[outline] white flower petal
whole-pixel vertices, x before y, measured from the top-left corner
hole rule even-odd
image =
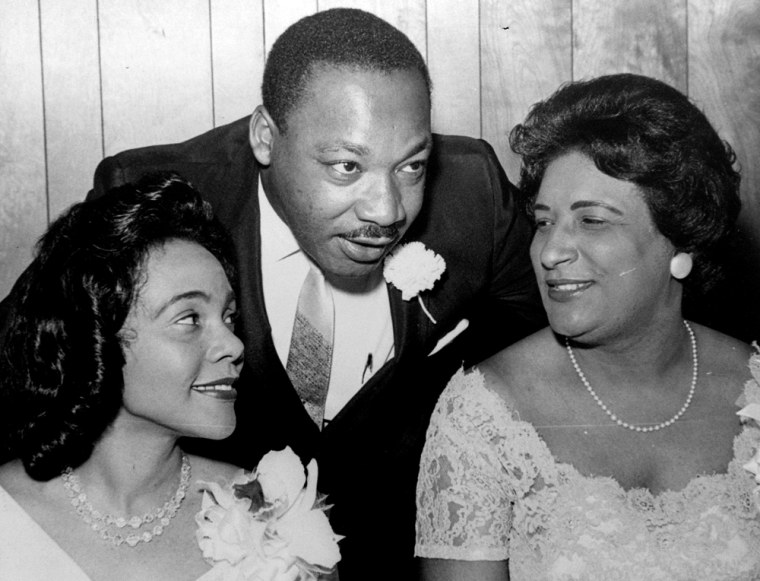
[[[751,356],[749,362],[749,366],[751,373],[753,377],[756,382],[760,383],[760,345],[754,341],[752,345],[756,352]]]
[[[737,412],[737,415],[744,417],[751,418],[760,424],[760,403],[751,403],[746,406]]]
[[[326,515],[321,508],[314,509],[317,493],[318,468],[315,459],[310,462],[305,472],[300,460],[289,447],[281,451],[267,454],[253,473],[241,473],[223,487],[217,483],[201,482],[202,497],[202,510],[195,515],[197,525],[196,538],[204,558],[214,566],[211,572],[215,581],[293,581],[304,578],[313,578],[311,567],[330,569],[341,559],[337,543],[342,538],[333,532]],[[251,512],[251,498],[236,498],[234,485],[248,483],[258,479],[265,501],[265,508]],[[268,503],[277,501],[283,503],[282,510],[274,510]],[[256,486],[248,489],[258,491]]]
[[[426,248],[422,242],[415,241],[397,247],[385,260],[383,274],[386,281],[392,284],[402,292],[402,299],[409,301],[423,291],[432,289],[435,283],[443,273],[446,267],[444,259],[433,251]]]
[[[282,450],[269,452],[262,458],[257,467],[256,474],[266,500],[273,503],[279,500],[284,503],[286,507],[293,503],[305,484],[306,479],[303,466],[299,458],[289,446]]]
[[[321,510],[311,510],[304,514],[298,519],[281,523],[277,528],[278,534],[287,540],[289,552],[310,564],[328,568],[333,567],[340,559],[340,552],[337,542],[340,538],[333,532],[327,517]]]

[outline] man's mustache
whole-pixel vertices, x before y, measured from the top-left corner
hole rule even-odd
[[[343,234],[342,237],[347,238],[387,238],[394,239],[398,237],[399,233],[399,229],[396,225],[386,226],[381,226],[374,224],[368,224],[359,228]]]

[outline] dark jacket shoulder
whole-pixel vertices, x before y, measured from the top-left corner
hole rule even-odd
[[[257,185],[258,167],[248,140],[249,116],[211,130],[181,143],[155,145],[127,150],[101,160],[95,172],[93,188],[88,195],[88,199],[101,196],[113,187],[136,181],[148,173],[159,172],[174,172],[191,182],[212,205],[217,216],[230,228],[239,218],[240,209],[252,199],[252,189]]]

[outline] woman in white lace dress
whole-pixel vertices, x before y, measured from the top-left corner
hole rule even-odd
[[[235,425],[233,384],[240,371],[243,346],[232,330],[236,313],[231,244],[196,190],[175,176],[155,176],[135,185],[126,185],[95,201],[77,204],[52,224],[40,243],[37,256],[14,289],[15,315],[2,351],[0,378],[0,441],[14,459],[0,467],[0,579],[17,581],[194,580],[210,570],[197,543],[195,517],[202,505],[196,480],[217,481],[235,474],[236,467],[184,454],[177,443],[181,435],[219,439],[229,436]]]
[[[739,407],[760,401],[760,358],[753,361],[754,380],[747,365],[751,351],[746,344],[683,318],[681,299],[709,287],[719,270],[715,260],[733,227],[739,210],[739,179],[730,147],[722,142],[703,114],[681,93],[659,81],[636,75],[614,75],[567,85],[535,108],[511,136],[512,146],[522,157],[521,189],[536,229],[530,253],[551,326],[504,350],[471,371],[457,373],[443,393],[432,418],[421,463],[417,497],[417,555],[423,558],[424,577],[436,580],[748,580],[760,578],[760,528],[753,457],[760,443],[760,432],[754,420],[740,421]],[[752,404],[743,413],[757,415]]]

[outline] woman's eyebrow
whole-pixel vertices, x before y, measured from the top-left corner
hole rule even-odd
[[[601,207],[606,209],[618,215],[623,216],[624,212],[613,206],[609,204],[603,202],[597,201],[585,201],[581,200],[573,203],[570,207],[571,210],[582,208],[593,207]]]
[[[180,301],[188,299],[200,299],[209,302],[210,298],[206,292],[198,290],[192,290],[190,291],[184,292],[173,296],[163,303],[152,312],[151,317],[154,320],[158,318],[161,314],[174,304]]]

